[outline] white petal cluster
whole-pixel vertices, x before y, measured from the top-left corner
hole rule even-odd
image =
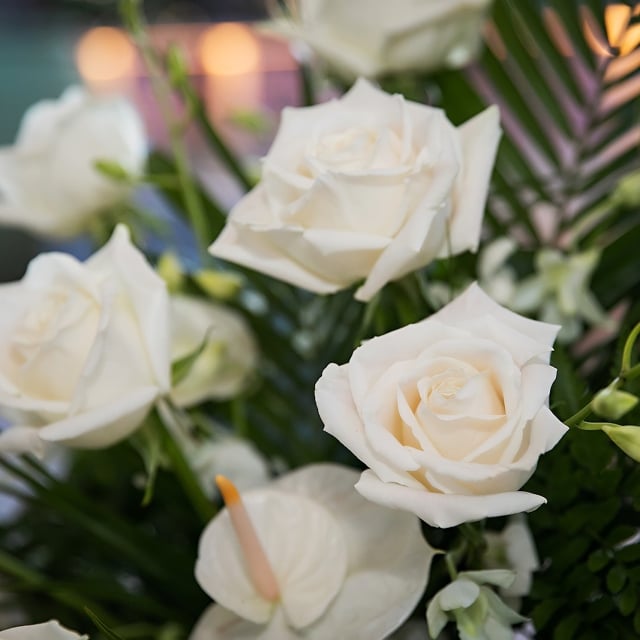
[[[112,162],[134,178],[143,171],[147,153],[145,132],[141,119],[133,106],[123,98],[94,96],[81,87],[71,87],[57,100],[46,100],[35,104],[25,114],[14,146],[0,149],[0,224],[19,226],[46,235],[71,236],[87,228],[97,213],[127,197],[130,187],[101,175],[95,167],[96,160]]]
[[[13,426],[0,434],[0,451],[41,451],[43,440],[83,448],[103,448],[125,438],[139,426],[156,400],[170,389],[169,303],[165,285],[130,241],[127,229],[120,225],[107,244],[83,264],[69,255],[56,253],[42,254],[32,261],[22,282],[0,285],[0,402],[0,413],[8,417]]]
[[[539,456],[553,447],[568,429],[551,413],[546,403],[556,373],[548,358],[559,327],[524,318],[499,306],[475,285],[428,319],[369,340],[359,347],[346,365],[329,364],[316,386],[316,403],[325,427],[368,467],[355,487],[364,497],[384,505],[411,511],[433,526],[450,527],[466,521],[533,510],[545,502],[544,497],[518,490],[534,472]]]
[[[232,209],[226,227],[210,248],[212,255],[235,262],[315,292],[328,294],[365,280],[356,293],[356,299],[367,301],[387,283],[428,264],[439,256],[477,250],[490,177],[500,134],[497,109],[493,106],[456,129],[441,110],[407,101],[401,95],[388,95],[361,79],[343,98],[309,108],[285,108],[277,137],[264,161],[262,181]]]

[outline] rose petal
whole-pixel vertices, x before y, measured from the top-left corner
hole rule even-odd
[[[70,446],[90,449],[107,447],[125,438],[138,428],[158,396],[158,389],[154,387],[141,387],[124,396],[113,401],[110,405],[92,408],[83,413],[63,419],[44,427],[39,430],[40,437],[44,440],[51,442],[57,442]]]
[[[349,371],[348,365],[338,366],[330,363],[325,369],[315,388],[315,395],[319,413],[324,425],[324,430],[335,437],[365,464],[374,470],[382,478],[395,482],[405,483],[411,486],[419,486],[419,483],[407,474],[401,473],[390,466],[372,450],[366,439],[361,421],[356,409],[350,390],[348,375]]]
[[[31,453],[42,460],[45,448],[44,444],[40,436],[40,430],[36,428],[24,426],[12,426],[0,432],[0,452],[5,453]]]
[[[466,290],[445,307],[429,318],[443,323],[458,326],[461,319],[476,318],[484,315],[493,316],[501,323],[523,335],[528,337],[546,346],[550,349],[560,328],[559,326],[541,322],[529,319],[512,312],[496,303],[481,289],[477,283],[473,283]]]
[[[139,325],[140,338],[144,341],[147,347],[147,356],[160,389],[168,392],[171,386],[170,371],[169,300],[165,283],[150,266],[141,252],[132,245],[128,229],[123,225],[118,225],[109,242],[86,262],[85,266],[95,273],[104,273],[106,277],[113,278],[117,273],[120,285],[125,291]]]
[[[432,526],[444,528],[456,526],[464,522],[470,522],[489,517],[494,517],[534,510],[546,502],[544,497],[520,491],[475,496],[438,494],[430,492],[425,489],[416,489],[382,481],[371,471],[364,471],[356,485],[356,490],[366,498],[380,504],[393,508],[406,510],[416,514],[421,519]]]
[[[469,250],[476,253],[479,244],[483,215],[488,193],[490,177],[493,170],[495,157],[501,135],[499,110],[496,106],[492,106],[466,122],[458,128],[462,147],[461,151],[464,162],[456,186],[456,197],[449,228],[451,251],[453,255]],[[446,256],[448,252],[446,247],[441,255]]]

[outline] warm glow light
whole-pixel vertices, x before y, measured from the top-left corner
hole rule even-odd
[[[254,35],[247,26],[237,23],[221,23],[206,30],[201,39],[199,45],[200,58],[202,66],[205,72],[212,75],[239,75],[258,70],[260,63],[260,47]]]
[[[121,30],[109,27],[98,27],[90,30],[80,39],[76,51],[76,64],[83,79],[87,82],[112,81],[133,74],[136,57],[135,49],[127,37]]]

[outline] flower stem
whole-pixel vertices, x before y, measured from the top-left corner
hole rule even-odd
[[[626,340],[623,350],[621,366],[621,377],[628,378],[631,368],[631,362],[633,349],[640,333],[640,324],[638,322],[632,330]]]
[[[206,215],[198,192],[192,180],[187,157],[187,151],[183,136],[184,126],[172,107],[172,90],[158,55],[150,43],[141,9],[141,0],[122,0],[120,6],[123,20],[139,50],[146,66],[150,74],[153,90],[160,108],[169,136],[172,154],[174,158],[178,182],[182,195],[183,204],[189,216],[198,242],[201,257],[204,261],[208,258],[207,247],[213,239],[209,237]]]
[[[151,418],[155,420],[156,425],[161,435],[164,449],[171,463],[172,468],[186,495],[190,501],[194,509],[204,523],[208,523],[216,512],[214,505],[209,501],[178,443],[158,412],[155,412]],[[175,411],[166,404],[164,409],[170,411],[176,420]]]
[[[580,424],[585,418],[589,416],[592,411],[591,408],[591,399],[586,405],[568,419],[563,422],[568,427],[574,427]]]

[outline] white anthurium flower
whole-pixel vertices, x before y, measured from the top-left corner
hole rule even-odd
[[[536,274],[519,282],[509,306],[516,311],[526,313],[536,312],[543,321],[556,323],[562,326],[558,339],[563,342],[570,342],[580,335],[583,321],[589,324],[611,328],[612,324],[589,288],[590,279],[600,259],[600,252],[595,249],[575,254],[567,255],[552,249],[543,249],[536,256]]]
[[[257,365],[257,347],[247,324],[238,313],[221,305],[193,296],[175,294],[170,297],[171,327],[171,355],[174,362],[193,354],[206,339],[206,344],[184,378],[175,385],[170,394],[172,402],[178,407],[189,407],[208,400],[222,400],[231,398],[244,388]]]
[[[507,589],[515,577],[514,572],[506,570],[462,571],[456,579],[437,593],[430,602],[427,608],[427,621],[430,635],[434,638],[438,636],[449,620],[455,620],[460,640],[511,640],[515,637],[512,625],[526,621],[526,619],[508,607],[487,584]]]
[[[382,505],[410,511],[434,527],[450,527],[470,521],[534,510],[546,501],[544,497],[519,490],[535,470],[539,456],[554,447],[568,429],[548,409],[548,395],[557,371],[549,365],[550,350],[559,327],[522,317],[496,304],[475,283],[455,300],[427,319],[369,340],[355,350],[347,365],[328,364],[316,386],[316,403],[326,429],[370,468],[363,473],[355,487],[363,496]]]
[[[279,18],[272,28],[286,36],[304,41],[339,74],[350,79],[358,76],[375,77],[391,73],[414,71],[425,72],[445,68],[458,68],[466,65],[477,55],[481,44],[481,29],[492,0],[424,0],[418,3],[412,0],[397,0],[392,4],[384,0],[294,0],[288,3],[292,14]]]
[[[285,109],[276,139],[264,160],[262,181],[231,210],[225,229],[210,247],[212,255],[256,270],[317,293],[332,293],[364,280],[354,297],[367,302],[386,284],[424,266],[438,257],[477,250],[488,188],[500,134],[498,109],[491,107],[456,129],[441,110],[405,100],[401,95],[388,95],[361,78],[344,97],[318,106]]]
[[[53,620],[45,623],[16,627],[0,631],[0,640],[89,640],[89,636],[76,633],[63,627],[56,621]]]
[[[515,579],[509,586],[500,589],[500,594],[504,597],[510,599],[514,608],[518,608],[520,598],[529,594],[531,587],[533,573],[539,569],[540,565],[534,541],[524,515],[520,514],[511,518],[505,528],[500,532],[486,531],[484,535],[487,547],[482,559],[482,565],[489,569],[509,569],[515,572]]]
[[[190,640],[280,640],[346,638],[353,640],[380,640],[386,637],[410,615],[425,589],[434,552],[423,539],[417,518],[380,507],[361,498],[352,488],[358,473],[332,463],[305,467],[284,476],[265,488],[248,492],[241,498],[231,483],[222,477],[218,479],[227,507],[212,520],[201,536],[195,579],[217,603],[206,610],[190,636]]]
[[[0,452],[42,452],[42,440],[82,448],[99,448],[111,445],[127,437],[140,425],[155,401],[170,390],[169,325],[169,304],[165,285],[131,242],[126,227],[118,226],[108,244],[83,263],[66,254],[54,253],[42,254],[31,262],[24,278],[19,282],[0,285],[0,405],[0,415],[7,416],[12,426],[0,433]]]
[[[143,171],[147,153],[145,132],[141,119],[133,106],[123,98],[95,96],[81,87],[71,87],[57,100],[46,100],[36,103],[25,113],[14,146],[0,149],[0,224],[19,226],[46,235],[71,236],[85,229],[96,213],[123,200],[129,195],[130,187],[121,181],[115,181],[99,173],[94,164],[98,160],[114,162],[131,176],[136,177]]]

